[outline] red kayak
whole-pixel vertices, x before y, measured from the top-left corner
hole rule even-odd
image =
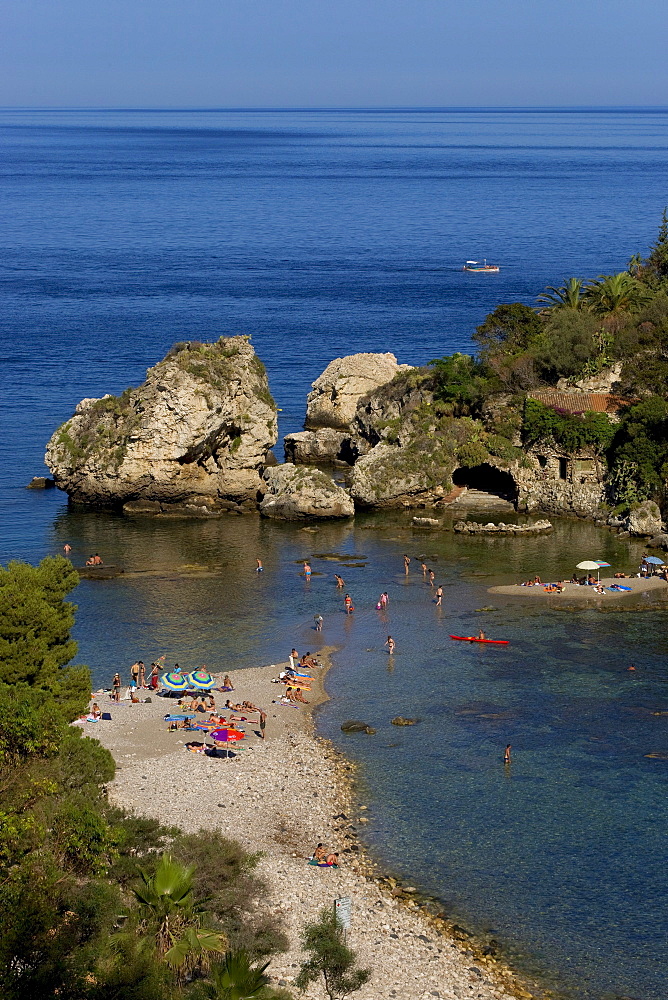
[[[489,644],[509,644],[509,640],[501,640],[483,639],[476,637],[469,637],[453,635],[449,635],[451,639],[456,640],[474,642]]]

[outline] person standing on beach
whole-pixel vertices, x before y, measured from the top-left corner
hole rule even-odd
[[[509,743],[505,748],[504,755],[504,764],[511,764],[511,751],[512,747]]]
[[[262,709],[259,714],[259,719],[260,737],[263,741],[265,738],[265,731],[267,715]]]
[[[154,661],[151,665],[149,681],[149,688],[152,690],[157,691],[159,680],[159,669],[158,665]]]
[[[348,615],[354,611],[354,607],[352,603],[352,600],[349,594],[346,594],[344,599],[345,613]]]
[[[258,558],[256,558],[256,572],[259,573],[263,572],[263,566],[262,562],[263,561]]]
[[[410,561],[411,561],[408,555],[404,554],[403,558],[405,575],[409,575],[409,569]]]
[[[132,685],[137,688],[139,671],[140,662],[136,661],[130,668],[131,672]]]
[[[138,674],[137,683],[137,687],[143,689],[146,687],[145,669],[145,665],[143,661],[139,661],[138,666],[139,667]]]
[[[114,676],[112,682],[113,699],[116,703],[120,702],[121,680],[120,675],[117,671]]]
[[[340,575],[336,574],[334,574],[334,576],[337,582],[336,585],[338,589],[343,589],[345,585],[345,581],[344,580]]]
[[[442,586],[439,585],[436,591],[436,606],[438,607],[442,606],[442,602],[443,590]]]

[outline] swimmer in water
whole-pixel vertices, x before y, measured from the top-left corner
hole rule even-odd
[[[388,647],[388,651],[389,655],[393,655],[393,653],[396,647],[396,643],[392,637],[388,635],[387,640],[384,645]]]
[[[430,587],[434,586],[435,575],[433,571],[429,569],[429,579]]]
[[[511,764],[511,751],[512,747],[509,743],[505,748],[504,755],[504,764]]]
[[[411,561],[408,555],[404,554],[403,558],[405,575],[409,575],[409,569],[410,561]]]
[[[442,604],[443,588],[439,585],[436,591],[436,606],[440,607]]]
[[[349,594],[346,594],[344,601],[345,610],[346,614],[350,614],[354,611],[354,607],[352,603],[352,600]]]
[[[341,576],[337,574],[333,574],[337,582],[336,584],[337,588],[341,589],[345,586],[345,582]]]
[[[310,565],[306,560],[303,564],[303,572],[304,576],[308,581],[311,578],[312,570]]]

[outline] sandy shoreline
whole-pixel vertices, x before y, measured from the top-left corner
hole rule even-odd
[[[148,815],[191,832],[208,827],[240,841],[247,850],[264,852],[258,870],[267,886],[266,908],[277,917],[290,942],[290,951],[273,957],[269,971],[274,981],[290,988],[303,956],[299,942],[301,928],[340,895],[352,899],[352,924],[348,941],[358,953],[360,963],[372,969],[372,981],[355,995],[361,1000],[460,1000],[465,997],[489,1000],[531,996],[503,965],[480,953],[468,938],[449,934],[446,922],[430,916],[391,880],[381,878],[357,841],[357,828],[365,821],[364,807],[356,803],[352,783],[353,768],[328,741],[314,735],[312,709],[327,698],[323,683],[332,650],[326,647],[317,654],[323,664],[307,697],[310,706],[297,709],[275,705],[283,686],[270,683],[280,668],[273,665],[230,672],[235,686],[231,700],[248,700],[263,707],[268,715],[265,742],[255,735],[256,726],[249,721],[239,755],[226,761],[187,752],[182,745],[199,734],[169,731],[163,717],[178,701],[152,696],[152,703],[111,705],[112,721],[84,727],[86,734],[99,739],[114,755],[119,769],[109,790],[110,800],[128,810]],[[319,840],[341,853],[342,866],[339,870],[310,867],[305,862]],[[324,1000],[324,993],[318,984],[305,993],[311,1000]],[[108,708],[107,697],[97,699],[105,712]],[[229,696],[216,694],[218,706]]]
[[[488,593],[535,599],[540,598],[560,600],[597,601],[605,603],[652,593],[656,596],[668,596],[668,583],[656,576],[645,579],[634,577],[621,579],[609,578],[601,578],[601,584],[607,589],[614,583],[631,589],[627,591],[612,591],[606,589],[604,594],[596,593],[594,587],[579,585],[565,582],[563,592],[546,592],[543,585],[527,587],[518,584],[495,586],[488,589]]]

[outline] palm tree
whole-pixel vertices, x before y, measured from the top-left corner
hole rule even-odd
[[[647,299],[648,293],[637,280],[627,270],[614,275],[599,275],[598,279],[589,283],[584,294],[585,301],[596,314],[610,314],[623,311],[633,311],[639,308]]]
[[[254,965],[250,956],[245,950],[240,949],[233,952],[228,951],[225,955],[224,962],[213,964],[208,975],[209,982],[205,986],[206,993],[213,1000],[254,1000],[261,997],[270,981],[269,977],[264,973],[270,963],[268,962],[261,966]]]
[[[544,313],[566,308],[577,309],[583,308],[583,280],[571,277],[565,284],[559,287],[547,286],[546,292],[538,296],[537,301],[547,305],[540,311]]]
[[[204,914],[203,907],[195,901],[193,876],[194,867],[185,866],[164,854],[152,876],[140,871],[143,884],[132,890],[140,905],[140,931],[152,934],[158,956],[172,968],[187,971],[197,967],[204,968],[208,965],[208,952],[221,952],[225,949],[221,933],[201,927]]]

